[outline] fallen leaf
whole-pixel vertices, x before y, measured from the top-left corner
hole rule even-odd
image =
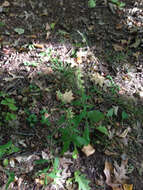
[[[122,23],[118,23],[116,26],[117,31],[118,30],[122,29],[123,25]]]
[[[141,41],[141,39],[137,38],[135,42],[129,46],[132,48],[136,48],[140,45]]]
[[[122,39],[121,42],[122,45],[126,45],[130,42],[127,40],[126,40]]]
[[[50,30],[51,28],[49,23],[46,23],[46,27],[45,28],[46,30]]]
[[[83,57],[79,56],[75,59],[78,64],[81,64],[82,62],[82,58]]]
[[[50,36],[51,32],[49,31],[47,31],[46,36],[46,40],[48,40]]]
[[[117,156],[117,153],[113,152],[110,151],[106,149],[104,153],[109,156]]]
[[[125,138],[130,130],[130,127],[129,127],[126,129],[120,134],[118,136],[122,138]]]
[[[132,190],[133,188],[133,184],[123,184],[123,186],[124,190]]]
[[[124,49],[121,45],[115,44],[113,44],[113,47],[115,51],[123,51]]]
[[[113,172],[113,167],[111,163],[106,160],[105,163],[104,173],[106,177],[106,182],[108,186],[111,182],[111,175]]]
[[[43,49],[44,47],[44,45],[42,44],[34,44],[35,49],[36,48]]]
[[[127,175],[126,177],[126,172],[127,172],[125,168],[125,167],[127,164],[127,160],[124,161],[123,160],[120,167],[117,163],[116,161],[114,164],[114,173],[115,179],[117,183],[124,184],[127,178],[128,179]]]
[[[139,58],[140,52],[135,52],[137,53],[133,53],[133,55],[137,60]]]
[[[93,82],[101,87],[103,87],[104,82],[105,78],[98,73],[94,73],[91,77],[91,79]]]
[[[111,163],[106,160],[105,163],[104,173],[106,177],[106,184],[111,187],[112,187],[112,190],[125,190],[127,189],[123,189],[123,183],[125,186],[126,182],[125,184],[126,179],[128,179],[128,177],[126,175],[126,171],[125,167],[127,164],[128,159],[124,160],[122,160],[121,166],[118,165],[116,161],[114,164],[114,169]]]
[[[140,91],[139,94],[140,98],[143,98],[143,91]]]
[[[63,94],[59,91],[56,92],[57,98],[57,99],[62,101],[64,103],[69,103],[74,99],[72,91],[70,90],[71,91],[67,91],[64,93]]]
[[[35,39],[38,37],[36,35],[32,34],[33,35],[28,35],[25,37]]]
[[[10,6],[10,3],[8,1],[4,1],[2,5],[2,7],[6,7]]]
[[[15,28],[14,31],[19,34],[19,35],[24,34],[24,29],[22,28]]]
[[[87,157],[93,154],[94,154],[95,150],[89,143],[88,145],[83,147],[82,150],[82,151]]]

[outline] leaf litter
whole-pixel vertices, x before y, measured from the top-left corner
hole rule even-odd
[[[128,127],[129,117],[126,122],[127,126],[122,125],[123,121],[119,121],[122,116],[121,109],[123,105],[120,101],[120,97],[112,100],[113,106],[109,100],[112,98],[111,94],[107,95],[109,89],[115,90],[113,84],[106,76],[110,73],[114,79],[127,96],[133,96],[135,91],[135,97],[142,97],[141,78],[142,68],[140,63],[142,59],[140,49],[142,43],[137,33],[137,38],[125,36],[127,40],[121,39],[117,33],[112,31],[113,28],[106,28],[107,34],[103,28],[111,18],[109,11],[106,6],[104,14],[102,14],[99,7],[95,15],[92,10],[96,9],[96,5],[94,1],[90,1],[90,5],[91,11],[86,12],[86,7],[82,1],[76,3],[72,1],[67,4],[63,4],[63,14],[59,11],[61,4],[49,2],[48,9],[51,15],[44,22],[44,18],[48,13],[45,8],[44,1],[39,2],[14,1],[9,3],[9,1],[4,1],[1,6],[2,8],[2,22],[6,24],[1,26],[2,35],[0,39],[2,42],[0,53],[0,67],[5,70],[0,77],[0,89],[4,89],[5,92],[11,94],[12,98],[18,100],[18,106],[21,107],[18,114],[19,122],[12,121],[7,124],[7,129],[0,126],[2,143],[4,145],[7,141],[8,137],[12,137],[14,143],[21,147],[24,152],[16,153],[12,153],[12,159],[9,155],[9,164],[7,168],[16,173],[15,179],[13,173],[6,175],[2,169],[3,182],[1,182],[2,188],[6,187],[6,176],[8,176],[8,183],[12,189],[16,189],[18,184],[19,188],[28,189],[32,189],[34,185],[32,178],[26,179],[25,174],[31,172],[36,173],[35,167],[33,167],[34,160],[39,160],[43,155],[43,159],[49,158],[51,162],[53,158],[53,149],[55,154],[59,154],[60,145],[55,145],[53,139],[44,137],[52,133],[53,137],[60,138],[49,126],[38,128],[42,123],[36,123],[38,114],[43,108],[49,111],[44,113],[44,126],[47,120],[53,121],[52,126],[58,121],[59,114],[65,112],[56,107],[62,102],[68,104],[75,100],[79,95],[75,93],[73,89],[63,87],[61,76],[55,77],[57,74],[52,67],[50,55],[43,57],[42,62],[39,53],[46,52],[51,48],[54,53],[52,59],[56,58],[56,54],[62,59],[65,64],[69,60],[73,62],[73,67],[80,66],[85,73],[81,77],[85,77],[86,90],[91,97],[90,86],[94,86],[94,95],[97,99],[94,106],[98,109],[103,110],[105,114],[109,108],[113,108],[108,121],[108,131],[97,118],[92,120],[100,123],[96,128],[101,130],[93,131],[91,135],[93,143],[83,147],[87,149],[85,155],[79,154],[77,161],[72,160],[65,169],[69,171],[64,173],[64,179],[59,187],[64,188],[65,181],[73,175],[77,168],[87,174],[75,173],[77,184],[71,188],[76,189],[78,184],[81,189],[96,189],[96,179],[103,171],[104,160],[100,159],[104,157],[103,152],[114,161],[120,156],[121,147],[127,151],[131,158],[131,160],[137,160],[131,164],[135,165],[142,175],[138,158],[138,151],[129,152],[120,139],[128,139],[127,145],[131,146],[132,142],[136,143],[136,138],[141,143],[141,133],[136,137],[132,136],[132,131],[137,132],[136,126],[130,132],[130,127]],[[133,184],[126,184],[127,176],[126,164],[121,163],[121,167],[115,162],[113,166],[105,161],[105,172],[107,185],[111,186],[113,190],[118,190],[122,188],[124,190],[133,190]],[[127,53],[127,46],[132,49],[134,58],[133,63],[135,66],[135,73],[132,73],[132,80],[125,80],[129,77],[124,78],[119,76],[130,70],[130,64],[126,67],[123,60],[122,55],[117,53],[122,52]],[[131,10],[127,10],[128,14],[124,15],[130,32],[137,32],[132,28],[134,24],[139,25],[138,21],[130,20],[130,15]],[[104,52],[109,48],[109,43],[115,51],[115,56],[112,54],[103,64],[102,60]],[[87,34],[83,28],[84,23],[89,29],[88,20],[93,22],[92,27],[96,23],[96,31],[93,38],[92,28]],[[47,66],[52,72],[46,77],[49,72],[45,72],[45,77],[40,81],[39,73],[41,68]],[[111,138],[112,143],[107,146],[105,138],[99,141],[97,131]],[[116,17],[118,9],[110,5],[110,11],[114,14],[113,25],[117,26],[118,19]],[[77,54],[73,55],[69,58],[72,47],[68,44],[67,40],[76,45]],[[142,185],[140,181],[136,184],[132,176],[137,176],[133,171],[129,177],[134,181],[134,189],[137,189],[138,184]],[[80,19],[82,10],[86,15],[88,22],[86,24],[84,18]],[[73,27],[78,35],[82,38],[81,42],[77,36],[72,37]],[[24,109],[28,104],[32,117],[28,116],[29,112],[25,113]],[[83,48],[79,48],[82,43],[88,44],[87,51]],[[54,7],[57,7],[57,13],[60,19],[55,18]],[[67,159],[72,158],[71,152],[64,155]],[[96,0],[97,6],[101,6],[106,4]],[[50,182],[50,190],[58,188]],[[135,14],[139,15],[140,10],[134,10],[131,14]],[[66,40],[67,48],[62,45],[62,39]],[[115,67],[118,71],[116,77],[112,72]],[[44,174],[42,180],[36,183],[42,183],[38,187],[42,189]],[[36,60],[37,65],[33,68],[31,63]],[[121,23],[116,30],[121,30],[123,25]],[[88,107],[90,113],[95,113],[92,108]],[[15,129],[11,131],[10,125],[14,124]],[[74,8],[69,11],[67,11],[70,4]],[[62,19],[65,9],[68,14]],[[64,35],[57,33],[57,31],[64,31]],[[13,9],[7,9],[11,5],[15,12],[11,12]],[[94,44],[98,44],[97,47],[90,48]],[[28,121],[32,123],[31,128],[29,128]],[[91,79],[88,81],[85,76],[87,75]],[[72,14],[76,18],[70,20]],[[19,24],[18,18],[24,22]],[[101,89],[104,89],[105,93],[101,94]],[[72,109],[76,114],[80,111]],[[8,161],[4,160],[4,165],[7,165]],[[79,20],[75,13],[80,14]],[[83,26],[79,21],[84,20]],[[25,61],[30,64],[22,65]],[[47,148],[47,141],[51,148]],[[27,13],[32,9],[33,13]],[[119,119],[118,124],[114,121]],[[105,144],[108,149],[104,150]],[[23,8],[26,10],[23,15]],[[38,89],[42,90],[41,95]],[[25,121],[26,116],[30,117]],[[78,163],[79,158],[82,164]],[[104,181],[101,186],[104,188]],[[51,23],[48,27],[46,23]],[[60,35],[60,40],[56,38]],[[63,169],[61,164],[59,169]],[[134,82],[137,86],[133,87]],[[5,106],[4,110],[9,109]],[[20,158],[16,157],[19,153]],[[59,40],[61,44],[56,43]],[[86,99],[91,103],[93,101]],[[57,109],[59,113],[55,114]],[[60,161],[63,163],[63,157]],[[114,68],[111,63],[115,64]],[[11,22],[6,18],[10,18]],[[139,107],[137,103],[135,107]],[[41,180],[39,177],[35,179]],[[19,7],[16,10],[15,6]],[[56,93],[59,92],[59,97]],[[31,85],[29,89],[29,82]],[[128,110],[130,115],[130,108]],[[34,86],[34,80],[36,81]]]

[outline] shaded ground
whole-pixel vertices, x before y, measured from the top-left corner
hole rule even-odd
[[[14,145],[21,150],[16,153],[1,153],[0,180],[1,189],[4,189],[8,179],[6,171],[15,172],[15,180],[11,185],[11,189],[78,189],[77,184],[68,185],[67,180],[73,177],[74,173],[78,168],[91,181],[90,185],[92,190],[97,189],[108,189],[107,184],[105,184],[104,165],[107,158],[113,162],[117,160],[120,165],[121,159],[125,156],[129,159],[127,173],[129,177],[129,184],[133,184],[133,189],[143,189],[143,184],[142,180],[143,174],[143,125],[142,120],[143,108],[143,56],[142,52],[143,44],[143,20],[142,1],[126,1],[126,6],[122,11],[102,1],[97,2],[97,6],[92,9],[88,8],[87,1],[42,1],[25,1],[19,0],[11,2],[5,1],[1,2],[0,11],[0,40],[1,44],[0,59],[0,79],[1,101],[7,97],[14,98],[17,109],[13,109],[12,113],[16,114],[17,118],[13,120],[14,115],[8,115],[9,109],[5,105],[1,103],[0,132],[0,144],[3,145],[11,140]],[[58,129],[63,126],[58,124],[58,120],[71,108],[75,115],[81,112],[82,107],[74,104],[68,105],[61,104],[56,95],[58,89],[63,93],[67,90],[72,90],[75,99],[78,100],[80,97],[78,80],[77,67],[81,69],[82,78],[81,85],[84,86],[86,95],[90,97],[86,102],[89,110],[99,110],[106,114],[112,107],[118,109],[118,114],[104,121],[99,125],[105,125],[110,132],[108,137],[93,129],[90,132],[91,144],[95,149],[95,153],[87,158],[79,148],[79,154],[78,159],[74,160],[72,156],[73,147],[71,143],[70,149],[64,156],[59,156],[62,148],[61,135]],[[44,169],[48,165],[35,165],[34,161],[41,158],[49,160],[52,168],[51,160],[56,156],[60,157],[60,165],[59,167],[62,171],[60,182],[55,185],[50,181],[46,187],[41,184],[42,179],[34,175],[40,170]],[[50,124],[41,122],[42,118],[42,113],[47,118]],[[9,158],[9,165],[4,168],[4,161]],[[122,113],[128,113],[128,118],[123,120]],[[65,66],[59,65],[60,60]],[[83,120],[80,125],[85,125]],[[67,63],[71,64],[70,68]]]

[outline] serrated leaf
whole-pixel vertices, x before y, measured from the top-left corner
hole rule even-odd
[[[85,175],[81,174],[80,171],[76,171],[74,174],[75,180],[78,184],[78,188],[79,186],[78,190],[90,190],[91,188],[89,186],[90,181],[86,179]]]
[[[105,79],[105,78],[98,73],[94,73],[93,75],[92,73],[91,79],[95,84],[101,86],[99,87],[103,87],[103,86]]]
[[[70,90],[71,91],[67,91],[64,93],[63,94],[59,91],[56,92],[58,100],[59,99],[60,100],[64,103],[69,103],[74,99],[72,91]]]

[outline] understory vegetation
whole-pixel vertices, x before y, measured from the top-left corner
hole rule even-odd
[[[139,183],[143,187],[142,179],[143,171],[142,153],[143,123],[143,108],[142,43],[141,23],[131,22],[130,11],[126,8],[126,4],[133,5],[129,2],[114,0],[107,1],[89,0],[85,2],[72,1],[66,4],[62,1],[56,2],[55,6],[51,0],[48,5],[43,1],[18,1],[11,2],[4,0],[0,6],[0,43],[0,139],[0,189],[5,190],[17,189],[28,190],[40,189],[51,190],[94,190],[98,189],[127,190],[137,190]],[[133,17],[143,14],[139,9],[133,9]],[[24,13],[17,12],[22,10],[24,9]],[[56,14],[54,7],[58,8]],[[24,24],[20,23],[23,18]],[[72,9],[68,10],[71,5]],[[131,26],[136,24],[136,27]]]

